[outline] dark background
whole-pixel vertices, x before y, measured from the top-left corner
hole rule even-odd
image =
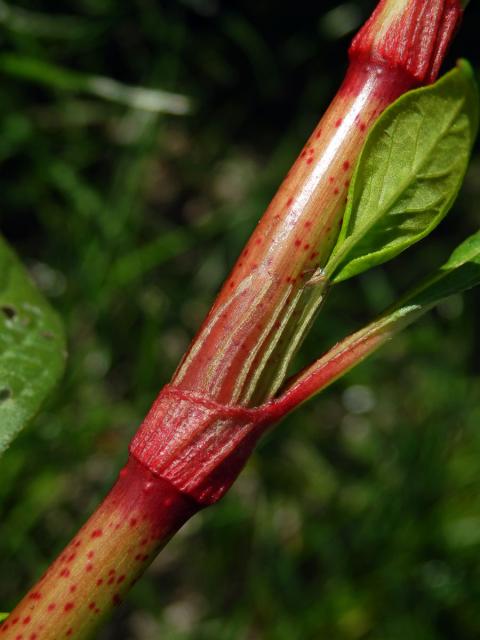
[[[281,6],[271,1],[64,0],[0,3],[0,160],[1,228],[65,321],[71,351],[67,373],[54,398],[2,458],[0,469],[0,610],[7,611],[74,533],[111,484],[125,457],[126,445],[162,384],[169,378],[246,238],[341,81],[351,34],[369,14],[375,2],[297,2]],[[469,640],[480,636],[480,352],[478,292],[452,298],[288,420],[264,441],[228,497],[196,518],[167,546],[100,638],[131,640],[357,640]],[[432,236],[400,258],[336,289],[298,358],[298,367],[374,316],[410,284],[443,261],[458,242],[479,227],[480,161],[477,148],[462,192],[450,216]],[[101,99],[91,77],[101,75],[134,87],[134,96],[145,106],[140,87],[177,92],[190,97],[191,113],[176,117]],[[472,2],[448,61],[466,55],[480,71],[479,41],[480,7]]]

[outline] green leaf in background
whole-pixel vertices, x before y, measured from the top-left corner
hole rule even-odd
[[[58,317],[32,283],[18,259],[0,236],[0,453],[2,453],[21,428],[36,414],[40,406],[59,379],[64,370],[65,356],[65,340],[62,325]]]
[[[7,618],[9,614],[7,613],[0,612],[0,622],[1,622]]]
[[[143,110],[155,113],[167,113],[175,115],[185,115],[191,110],[190,100],[184,95],[146,87],[126,85],[108,77],[85,74],[69,69],[57,66],[36,58],[14,54],[5,53],[0,56],[0,71],[24,80],[40,84],[60,91],[86,93],[102,99],[135,109]]]
[[[478,92],[470,65],[462,59],[456,67],[431,86],[409,92],[387,109],[372,129],[368,137],[356,167],[349,193],[349,200],[339,238],[325,270],[328,277],[337,282],[347,279],[395,256],[430,233],[448,212],[461,186],[478,126]]]

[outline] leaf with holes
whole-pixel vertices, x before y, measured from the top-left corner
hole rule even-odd
[[[453,203],[464,177],[478,124],[478,94],[472,70],[466,61],[460,61],[456,67],[431,86],[409,92],[394,103],[378,120],[368,137],[356,167],[349,192],[349,201],[339,237],[325,270],[328,277],[337,283],[392,258],[431,232],[443,218]]]
[[[63,373],[65,360],[65,339],[62,325],[57,315],[35,287],[18,259],[0,236],[0,454],[4,451],[14,437],[36,413]]]

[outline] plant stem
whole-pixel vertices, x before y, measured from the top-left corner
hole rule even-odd
[[[349,51],[350,63],[344,82],[280,187],[226,281],[200,331],[174,376],[173,383],[180,388],[204,394],[218,402],[255,406],[273,396],[282,384],[290,361],[314,318],[324,294],[308,284],[312,276],[325,266],[339,231],[352,171],[369,129],[384,109],[406,91],[434,80],[461,13],[458,0],[382,0],[372,16],[355,38]]]
[[[201,329],[169,385],[163,389],[130,445],[130,460],[107,498],[38,584],[27,595],[0,628],[0,638],[11,640],[48,640],[66,637],[87,638],[143,571],[151,558],[192,514],[222,497],[232,484],[266,427],[288,411],[288,403],[273,401],[257,409],[251,407],[271,399],[285,378],[288,363],[306,332],[325,293],[324,286],[313,286],[337,238],[351,172],[369,129],[381,112],[405,91],[433,80],[461,14],[459,0],[382,0],[373,15],[355,39],[350,50],[350,66],[340,90],[297,159],[233,269]],[[291,391],[292,406],[308,394],[310,381],[325,374],[317,368],[296,395]],[[347,362],[350,367],[365,356],[362,349]],[[336,362],[345,369],[347,358]]]
[[[187,497],[181,494],[166,481],[151,473],[131,457],[120,473],[115,485],[95,512],[34,587],[29,591],[20,604],[0,628],[0,638],[7,640],[59,640],[63,638],[86,638],[92,635],[100,622],[110,614],[112,609],[120,604],[123,597],[170,538],[199,507]]]

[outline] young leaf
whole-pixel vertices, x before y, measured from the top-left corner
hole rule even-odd
[[[431,306],[447,296],[464,291],[480,284],[480,230],[463,242],[452,254],[449,259],[434,276],[430,278],[413,293],[407,299],[409,303],[424,306]]]
[[[478,125],[478,94],[471,68],[466,61],[460,61],[456,67],[434,84],[405,94],[381,115],[368,137],[359,159],[349,192],[349,201],[338,240],[325,269],[327,276],[335,282],[339,282],[392,258],[427,235],[443,218],[451,206],[461,185]]]
[[[65,360],[65,340],[62,325],[56,314],[33,285],[18,259],[0,236],[0,453],[2,453],[16,434],[35,414],[62,374]]]
[[[448,261],[432,276],[408,294],[397,304],[371,323],[357,332],[341,341],[301,373],[269,408],[270,414],[283,416],[342,376],[389,340],[397,333],[417,319],[443,299],[455,293],[459,293],[480,284],[480,230],[461,244],[452,254]]]

